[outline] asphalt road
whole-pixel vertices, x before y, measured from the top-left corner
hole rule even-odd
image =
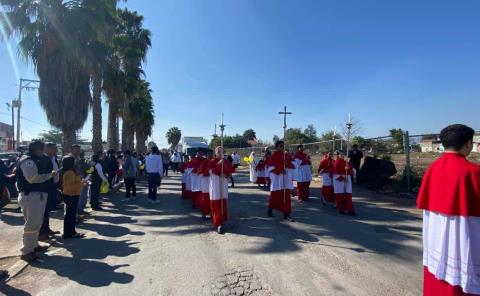
[[[10,207],[3,210],[0,216],[0,267],[8,268],[14,277],[0,285],[0,294],[17,295],[200,295],[421,295],[422,277],[421,252],[421,214],[412,207],[412,201],[383,197],[356,189],[354,201],[360,215],[356,217],[339,216],[333,209],[321,205],[319,198],[320,188],[312,189],[313,198],[307,203],[293,202],[293,215],[297,221],[293,223],[283,221],[279,212],[273,219],[265,217],[268,192],[247,183],[247,175],[238,174],[236,188],[231,190],[229,205],[229,221],[225,235],[218,235],[209,223],[202,221],[198,212],[192,210],[189,202],[180,199],[180,179],[178,175],[165,179],[160,192],[161,203],[152,206],[146,202],[144,186],[135,202],[124,202],[122,192],[105,198],[105,212],[96,213],[78,228],[87,235],[83,240],[53,241],[49,252],[42,256],[42,261],[29,266],[18,260],[21,237],[22,217]],[[53,228],[61,230],[61,212],[54,213]]]

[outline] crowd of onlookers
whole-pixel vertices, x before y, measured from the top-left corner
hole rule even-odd
[[[79,145],[74,145],[69,149],[69,153],[62,157],[58,155],[58,148],[56,144],[39,141],[33,141],[29,146],[28,151],[22,151],[17,158],[8,166],[0,159],[0,192],[2,197],[0,205],[3,207],[17,196],[19,207],[15,210],[22,213],[25,221],[21,254],[21,259],[30,262],[34,261],[38,258],[37,253],[46,251],[49,247],[38,241],[47,241],[61,234],[62,239],[76,239],[84,237],[84,234],[77,232],[75,227],[94,211],[103,211],[101,195],[110,192],[115,192],[125,183],[125,201],[135,199],[137,194],[136,180],[139,176],[146,175],[148,180],[149,188],[148,200],[155,204],[157,191],[163,175],[167,175],[170,168],[176,173],[182,160],[181,154],[175,151],[161,151],[156,147],[152,147],[148,153],[137,154],[136,152],[127,150],[122,152],[112,150],[97,152],[87,158]],[[63,227],[62,232],[52,228],[50,224],[50,212],[64,208]],[[0,271],[0,278],[8,274],[4,271]],[[91,210],[86,210],[88,202]]]

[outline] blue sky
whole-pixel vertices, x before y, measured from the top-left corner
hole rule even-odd
[[[303,127],[313,123],[320,133],[339,125],[350,113],[362,122],[364,137],[387,135],[390,128],[402,128],[414,133],[438,132],[445,125],[456,122],[466,123],[479,130],[480,93],[480,1],[472,0],[453,1],[311,0],[203,0],[138,0],[128,2],[126,6],[145,15],[145,26],[152,31],[153,41],[145,68],[154,93],[156,120],[153,139],[161,145],[165,144],[164,134],[169,127],[178,126],[185,135],[210,136],[224,111],[228,134],[240,133],[249,128],[256,130],[259,138],[270,140],[274,134],[282,134],[282,119],[277,113],[286,105],[295,113],[289,119],[289,127]],[[10,116],[3,104],[17,95],[17,79],[5,44],[0,44],[0,120],[9,122]],[[49,126],[34,91],[25,95],[23,138],[31,138]],[[32,67],[19,58],[14,48],[20,75],[25,78],[35,77]],[[91,123],[90,118],[82,132],[85,137],[90,137]],[[105,103],[104,114],[108,111]]]

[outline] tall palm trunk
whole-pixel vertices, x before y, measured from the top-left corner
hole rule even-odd
[[[146,144],[147,138],[143,132],[137,130],[135,135],[136,137],[136,152],[139,153],[143,153],[147,152]]]
[[[127,98],[124,105],[122,119],[123,117],[122,128],[122,149],[123,151],[128,150],[133,150],[134,148],[134,126],[133,121],[131,117],[132,116],[130,110],[130,102],[131,100]]]
[[[68,128],[64,129],[62,129],[63,137],[62,148],[63,146],[63,154],[66,155],[66,154],[71,152],[71,148],[74,143],[75,145],[76,137],[76,131]]]
[[[119,149],[119,137],[118,114],[118,106],[116,102],[112,99],[109,103],[108,123],[107,136],[107,143],[108,149],[113,149],[116,151],[120,150]]]
[[[92,140],[92,148],[93,152],[103,151],[102,138],[102,107],[101,103],[102,81],[101,70],[97,69],[93,75],[92,80],[93,87],[92,106],[92,131],[93,135]]]

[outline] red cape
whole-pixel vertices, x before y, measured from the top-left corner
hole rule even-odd
[[[301,165],[311,165],[311,161],[309,156],[306,153],[299,151],[298,150],[294,157],[296,159],[300,159],[302,161]]]
[[[424,175],[417,201],[418,208],[447,215],[466,216],[480,216],[480,166],[470,162],[463,156],[456,153],[444,153],[441,157],[432,164]]]
[[[211,169],[213,174],[220,176],[222,172],[222,165],[218,162],[220,162],[220,158],[216,158],[209,161],[209,169]],[[223,173],[226,177],[230,177],[233,174],[234,170],[233,166],[230,161],[229,161],[225,159],[223,165]]]
[[[295,167],[292,163],[293,160],[290,154],[279,151],[275,151],[268,159],[267,163],[267,167],[274,167],[273,173],[277,175],[282,174],[285,167],[286,168],[292,169]]]

